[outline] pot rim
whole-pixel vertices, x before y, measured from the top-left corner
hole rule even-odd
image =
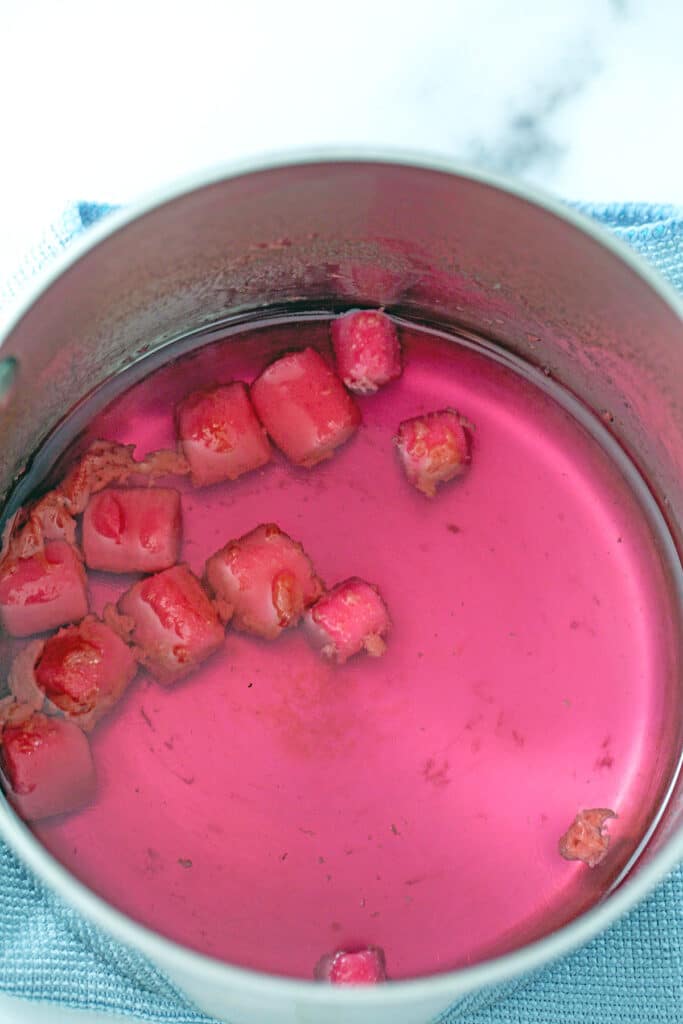
[[[293,1000],[299,1005],[373,1007],[451,999],[468,991],[489,986],[532,971],[588,942],[642,900],[683,858],[683,828],[678,829],[659,853],[606,899],[551,934],[511,952],[474,965],[415,979],[396,981],[386,986],[351,988],[328,986],[235,966],[202,954],[164,937],[125,915],[79,881],[40,844],[3,797],[0,801],[0,835],[50,889],[108,933],[172,969],[200,980],[241,990],[261,1001]],[[385,164],[469,179],[534,205],[588,236],[637,275],[683,321],[683,298],[654,268],[601,226],[543,190],[487,172],[440,155],[393,148],[335,147],[294,150],[227,162],[192,173],[174,183],[163,185],[124,207],[109,214],[72,243],[26,286],[25,292],[0,331],[0,360],[4,342],[40,297],[60,276],[100,243],[140,217],[191,192],[227,180],[258,173],[316,164]]]

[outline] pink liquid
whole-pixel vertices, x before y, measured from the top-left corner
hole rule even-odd
[[[548,394],[491,357],[434,334],[404,327],[404,378],[361,402],[365,425],[332,460],[312,470],[295,470],[282,459],[240,481],[197,491],[182,483],[185,524],[183,557],[197,573],[214,550],[264,521],[274,521],[302,542],[328,585],[355,574],[379,584],[395,623],[385,658],[356,658],[340,669],[321,662],[298,630],[269,645],[229,630],[224,650],[189,680],[167,691],[143,675],[117,710],[93,734],[100,797],[89,810],[35,827],[40,840],[77,876],[129,915],[181,943],[236,964],[308,979],[321,953],[343,946],[374,944],[384,947],[392,979],[452,968],[512,949],[561,925],[604,895],[628,866],[661,805],[674,770],[676,622],[665,546],[626,477],[589,432]],[[174,444],[173,405],[192,388],[212,382],[253,379],[267,361],[288,347],[315,344],[328,351],[326,322],[312,320],[254,329],[182,357],[133,386],[88,424],[88,436],[137,443],[139,452]],[[429,502],[405,483],[391,440],[400,419],[447,406],[456,407],[476,425],[471,470]],[[594,870],[561,859],[557,842],[580,808],[600,806],[616,810],[608,859]],[[99,574],[90,580],[97,611],[131,582]]]

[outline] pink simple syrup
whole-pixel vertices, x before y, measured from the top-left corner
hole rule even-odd
[[[83,812],[35,825],[36,835],[75,875],[118,908],[169,938],[233,964],[308,979],[322,954],[340,948],[380,945],[393,980],[442,971],[509,951],[562,925],[606,894],[630,867],[661,809],[674,772],[676,609],[670,547],[646,490],[591,419],[481,346],[403,323],[404,375],[372,396],[360,399],[364,426],[331,460],[310,470],[294,468],[282,458],[236,482],[195,490],[183,480],[184,560],[200,575],[206,559],[227,541],[271,520],[303,544],[327,586],[355,574],[378,585],[391,611],[393,629],[384,658],[356,657],[340,668],[324,663],[295,629],[271,644],[228,630],[224,649],[186,681],[166,690],[142,674],[119,706],[91,736],[99,783],[97,800]],[[89,420],[84,438],[136,443],[138,453],[174,445],[173,407],[193,388],[255,378],[267,362],[288,349],[313,345],[329,357],[327,318],[313,316],[244,325],[163,365],[130,385]],[[392,444],[400,420],[445,407],[455,407],[474,424],[471,468],[430,501],[409,486]],[[614,808],[609,856],[595,869],[561,859],[557,842],[581,807]],[[92,606],[99,612],[130,585],[131,579],[91,573]]]

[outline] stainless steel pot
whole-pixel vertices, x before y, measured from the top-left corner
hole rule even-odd
[[[37,285],[3,339],[0,354],[1,494],[6,494],[31,453],[72,406],[104,380],[178,337],[239,313],[295,301],[391,304],[404,315],[472,329],[549,373],[607,421],[612,433],[647,479],[680,551],[683,546],[683,328],[681,300],[645,264],[590,222],[548,197],[441,161],[393,155],[310,154],[295,165],[276,159],[263,164],[222,168],[194,178],[111,217],[95,228]],[[159,937],[107,905],[51,858],[3,800],[0,804],[0,833],[45,882],[94,921],[159,964],[202,1009],[234,1024],[390,1024],[422,1024],[453,1002],[465,1013],[500,996],[520,977],[588,940],[642,898],[683,856],[683,783],[679,779],[665,814],[631,875],[604,902],[547,938],[490,962],[429,978],[354,992],[273,977],[220,964]]]

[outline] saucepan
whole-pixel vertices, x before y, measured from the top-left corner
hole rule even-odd
[[[528,188],[440,160],[397,154],[311,153],[296,159],[272,159],[205,172],[112,215],[92,229],[36,283],[2,339],[0,351],[0,495],[6,498],[35,450],[69,411],[101,384],[180,338],[243,314],[308,303],[311,309],[372,304],[399,311],[401,316],[484,337],[528,367],[541,368],[560,387],[602,418],[613,440],[643,476],[679,553],[683,547],[683,325],[680,299],[655,272],[605,232],[564,205]],[[167,940],[118,911],[81,883],[42,847],[4,799],[0,800],[0,835],[51,889],[110,934],[149,957],[205,1012],[235,1024],[352,1024],[424,1024],[450,1005],[465,1014],[498,998],[522,978],[589,940],[640,900],[683,858],[683,782],[672,773],[667,804],[635,864],[605,898],[562,928],[502,956],[456,970],[382,986],[344,989],[259,973],[217,961]],[[678,749],[683,751],[683,714],[678,725]]]

